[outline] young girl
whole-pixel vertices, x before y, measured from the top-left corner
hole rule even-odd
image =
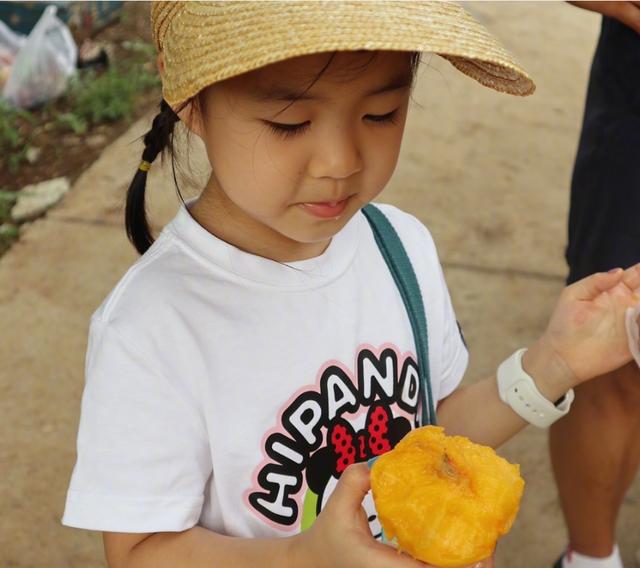
[[[160,2],[152,7],[152,22],[165,98],[146,138],[142,164],[128,192],[126,225],[130,238],[142,255],[92,317],[76,462],[63,521],[66,525],[102,531],[110,567],[255,566],[407,568],[422,565],[376,540],[381,530],[370,498],[367,460],[388,450],[420,421],[419,357],[403,299],[361,209],[382,191],[395,169],[419,52],[437,52],[474,79],[499,91],[523,95],[533,92],[533,83],[481,26],[454,4],[403,2]],[[640,283],[640,268],[593,275],[565,289],[546,331],[534,345],[506,360],[495,377],[458,389],[468,358],[431,237],[415,218],[390,206],[379,206],[401,239],[419,283],[428,327],[428,369],[439,422],[450,433],[497,447],[532,421],[543,426],[568,411],[573,386],[630,361],[623,315]],[[205,142],[212,175],[198,198],[185,204],[153,243],[144,213],[145,173],[159,153],[172,146],[174,128],[179,121]]]

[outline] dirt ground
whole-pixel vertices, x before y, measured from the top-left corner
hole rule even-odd
[[[538,83],[537,94],[524,100],[485,90],[436,57],[425,57],[397,173],[382,198],[417,215],[432,229],[455,305],[472,353],[467,382],[489,375],[508,353],[533,341],[542,330],[563,283],[566,269],[563,259],[569,182],[581,117],[589,64],[597,36],[598,18],[562,3],[468,3],[468,8],[509,46]],[[64,528],[60,523],[68,481],[73,465],[88,323],[90,315],[136,257],[121,228],[124,194],[142,150],[135,140],[148,126],[150,117],[136,123],[83,174],[60,206],[26,229],[23,238],[0,261],[0,362],[0,465],[0,567],[104,568],[100,534]],[[537,568],[550,566],[565,544],[565,534],[546,452],[546,433],[530,428],[503,447],[502,454],[521,465],[527,487],[520,514],[512,530],[499,544],[496,565],[502,568]],[[640,483],[636,480],[624,503],[619,523],[619,541],[627,568],[640,544]],[[154,220],[158,227],[171,218],[179,204],[166,172],[153,166],[149,182]]]
[[[27,185],[66,175],[72,184],[81,172],[97,159],[104,147],[126,131],[131,121],[124,118],[111,122],[89,125],[85,133],[74,133],[67,127],[63,127],[52,118],[59,113],[73,112],[74,107],[70,98],[64,96],[43,107],[29,110],[29,120],[22,120],[21,140],[28,140],[28,145],[41,151],[39,159],[32,164],[23,161],[16,171],[11,171],[5,156],[0,153],[0,190],[17,191]],[[124,5],[120,19],[97,33],[92,40],[108,47],[112,66],[117,66],[122,72],[139,63],[141,56],[122,46],[131,41],[152,43],[148,12],[150,2],[128,2]],[[136,95],[132,103],[132,116],[138,118],[157,107],[161,91],[159,86],[153,86]],[[139,66],[141,71],[153,72],[156,62],[150,61]]]

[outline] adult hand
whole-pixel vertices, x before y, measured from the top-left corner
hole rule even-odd
[[[294,558],[292,565],[308,568],[333,568],[340,566],[356,568],[435,568],[399,553],[392,547],[377,541],[372,536],[366,514],[361,504],[370,487],[370,469],[365,463],[358,463],[350,466],[345,470],[326,505],[309,530],[297,536],[293,554]],[[490,559],[464,568],[492,568],[494,562]]]
[[[625,322],[626,309],[639,303],[640,281],[640,263],[624,271],[620,269],[606,273],[597,273],[566,287],[562,293],[543,336],[531,349],[531,357],[539,361],[551,361],[552,365],[547,363],[547,369],[553,368],[561,370],[552,380],[564,382],[567,389],[588,380],[612,371],[631,361]]]
[[[626,25],[640,34],[640,2],[636,1],[570,1],[569,4],[588,10],[596,12],[608,17],[616,19]]]

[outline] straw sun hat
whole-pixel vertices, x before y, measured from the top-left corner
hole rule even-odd
[[[339,50],[387,50],[431,52],[443,57],[464,73],[482,84],[499,91],[522,96],[532,94],[535,88],[533,81],[491,34],[458,5],[447,2],[396,1],[291,0],[287,1],[242,0],[205,2],[153,2],[151,10],[151,25],[156,46],[164,55],[163,96],[172,107],[186,101],[208,85],[273,63],[297,56]]]

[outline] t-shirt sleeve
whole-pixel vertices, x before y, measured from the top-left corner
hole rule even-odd
[[[86,381],[82,401],[77,447],[77,460],[70,482],[62,523],[68,526],[102,531],[125,532],[157,532],[186,530],[198,523],[204,499],[205,487],[212,473],[211,455],[202,414],[175,378],[173,382],[153,366],[153,359],[138,352],[134,338],[127,336],[113,324],[94,318],[90,330],[86,364]]]
[[[459,385],[463,378],[467,368],[469,359],[468,351],[459,325],[456,316],[442,269],[438,266],[442,289],[443,303],[443,328],[440,363],[440,375],[441,381],[438,394],[438,402],[450,395]]]

